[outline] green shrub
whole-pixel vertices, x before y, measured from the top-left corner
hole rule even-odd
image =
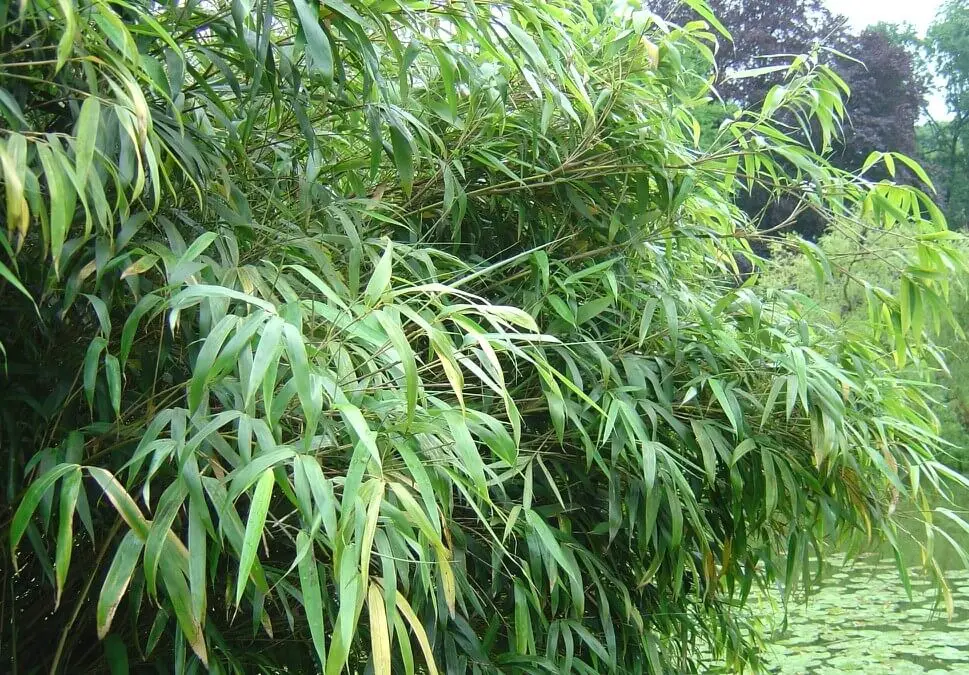
[[[704,668],[703,653],[733,669],[756,666],[759,636],[738,610],[752,587],[784,574],[791,590],[829,538],[857,541],[895,536],[895,500],[916,501],[944,476],[934,420],[919,384],[899,377],[899,366],[924,354],[923,327],[944,311],[946,273],[963,264],[924,194],[842,172],[790,138],[774,116],[837,131],[843,83],[809,56],[798,59],[762,109],[737,115],[705,150],[692,111],[708,104],[708,84],[681,65],[681,49],[711,59],[715,35],[705,22],[676,29],[644,16],[598,23],[587,4],[563,0],[490,2],[241,0],[195,3],[26,0],[6,7],[0,35],[0,160],[5,184],[0,333],[7,377],[0,389],[3,551],[3,657],[14,672],[96,671],[339,672],[683,672]],[[914,221],[920,242],[907,294],[877,293],[874,312],[892,327],[893,354],[862,333],[848,339],[804,313],[800,296],[725,283],[735,254],[745,255],[757,228],[732,203],[739,191],[754,185],[786,195],[829,219],[884,228],[900,217]]]

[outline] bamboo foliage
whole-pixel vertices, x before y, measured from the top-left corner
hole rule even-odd
[[[0,516],[4,531],[4,653],[14,671],[78,672],[152,665],[181,672],[650,672],[699,670],[712,658],[732,669],[757,668],[759,635],[739,608],[753,587],[783,576],[791,593],[832,543],[858,545],[899,535],[895,499],[919,506],[953,474],[936,461],[936,423],[918,383],[899,377],[899,367],[933,356],[927,330],[948,319],[947,296],[964,263],[932,199],[917,190],[836,170],[822,156],[843,115],[844,83],[809,55],[797,58],[761,107],[725,123],[707,148],[692,112],[713,90],[684,63],[713,59],[719,26],[701,1],[690,2],[704,19],[679,28],[647,14],[605,18],[586,2],[264,1],[191,3],[29,1],[7,8],[0,38],[0,159],[5,189],[0,332],[6,367],[0,414],[7,480]],[[800,296],[731,281],[738,258],[756,259],[749,243],[777,226],[747,217],[731,199],[754,185],[819,212],[837,229],[911,227],[898,297],[850,276],[809,242],[797,242],[824,282],[847,279],[866,287],[874,333],[847,337],[806,320]],[[925,563],[932,569],[932,514],[925,508]],[[874,161],[918,167],[903,155],[879,154]],[[800,140],[800,128],[821,134],[815,150]]]

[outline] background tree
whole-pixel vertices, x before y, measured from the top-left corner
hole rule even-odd
[[[708,4],[712,12],[729,31],[731,40],[721,39],[717,55],[717,65],[720,75],[717,88],[723,98],[747,107],[761,103],[771,87],[785,80],[780,70],[757,77],[732,79],[731,74],[743,71],[787,65],[794,56],[810,53],[817,45],[833,46],[839,42],[844,32],[844,19],[832,13],[823,0],[714,0]],[[695,7],[681,0],[657,0],[646,3],[650,10],[681,25],[698,17]]]
[[[852,92],[847,104],[848,117],[843,140],[835,150],[831,160],[841,168],[856,169],[862,166],[871,153],[891,149],[912,156],[916,155],[916,128],[926,95],[927,85],[917,71],[914,56],[882,29],[876,26],[863,31],[858,35],[845,34],[838,46],[843,52],[856,58],[839,64],[839,70]],[[909,180],[915,178],[909,173]]]
[[[916,152],[915,129],[926,91],[926,83],[916,67],[913,54],[896,39],[890,39],[884,27],[874,27],[856,35],[846,29],[844,18],[833,14],[822,1],[787,0],[780,2],[741,0],[715,0],[709,5],[732,35],[732,41],[721,40],[717,56],[718,69],[717,89],[727,101],[747,107],[759,104],[770,90],[784,78],[783,68],[797,55],[815,51],[816,57],[838,69],[852,93],[845,103],[847,119],[843,133],[829,149],[831,161],[841,168],[857,171],[872,152],[890,148],[912,156]],[[771,202],[763,190],[743,197],[743,207],[750,214],[763,213],[770,226],[787,222],[801,234],[816,240],[829,225],[813,214],[803,214],[792,220],[794,204],[787,200]],[[687,3],[676,0],[649,3],[652,10],[681,24],[698,17],[696,10]],[[791,133],[799,133],[820,148],[824,145],[817,128],[795,129]],[[895,177],[907,183],[916,177],[903,168]],[[880,164],[875,170],[879,179],[887,176]],[[738,78],[738,72],[749,75]]]
[[[941,77],[946,104],[950,116],[949,120],[936,120],[928,116],[928,121],[922,130],[920,148],[927,162],[936,169],[943,207],[954,223],[964,227],[969,221],[969,127],[969,4],[963,0],[949,0],[940,9],[924,40],[924,48],[930,63]]]

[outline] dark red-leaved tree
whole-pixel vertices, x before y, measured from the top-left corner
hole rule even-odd
[[[770,87],[783,80],[783,73],[736,80],[729,79],[730,74],[745,70],[790,62],[791,56],[809,52],[816,43],[831,45],[840,41],[844,33],[844,18],[833,14],[828,10],[822,0],[707,0],[712,12],[731,33],[732,41],[722,40],[718,57],[721,74],[718,90],[725,99],[746,105],[755,104],[763,99]],[[698,18],[694,10],[682,0],[648,0],[647,4],[651,11],[679,25]]]
[[[913,54],[886,33],[889,27],[871,28],[856,35],[847,30],[844,18],[831,12],[821,0],[708,0],[707,4],[731,34],[733,41],[721,40],[718,58],[720,71],[718,89],[725,100],[747,107],[756,106],[773,86],[783,80],[783,71],[739,79],[731,79],[731,75],[746,70],[790,62],[795,55],[809,53],[818,45],[832,49],[820,51],[819,56],[839,72],[852,91],[846,107],[848,115],[843,138],[831,151],[831,162],[845,169],[858,169],[871,152],[893,150],[913,155],[915,148],[915,127],[925,93],[925,84],[914,67]],[[742,206],[752,214],[762,214],[764,226],[774,226],[791,214],[784,204],[766,204],[762,195],[755,194],[742,197]],[[681,0],[651,0],[647,3],[651,11],[675,23],[681,24],[699,18],[693,8]],[[798,218],[794,227],[804,236],[817,237],[823,232],[826,224],[808,214]],[[872,176],[879,177],[880,167],[872,170]],[[898,179],[908,181],[911,176],[899,174]],[[850,57],[837,56],[836,50]]]
[[[911,53],[902,46],[892,41],[882,29],[870,28],[855,36],[849,35],[844,38],[843,51],[859,59],[862,63],[843,60],[839,65],[839,72],[852,90],[848,105],[849,121],[846,126],[843,146],[836,150],[833,160],[845,168],[858,168],[873,150],[892,150],[911,155],[916,152],[915,129],[925,92],[925,83],[915,70]]]

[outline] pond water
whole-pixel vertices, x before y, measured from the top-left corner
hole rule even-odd
[[[808,600],[789,601],[786,628],[782,625],[783,613],[777,606],[777,597],[755,600],[753,609],[775,617],[767,658],[768,672],[785,675],[806,674],[891,675],[960,673],[969,675],[969,572],[957,568],[947,572],[955,602],[953,618],[949,619],[932,583],[925,577],[916,576],[910,567],[912,598],[907,595],[892,560],[868,558],[851,564],[828,567],[822,586]]]

